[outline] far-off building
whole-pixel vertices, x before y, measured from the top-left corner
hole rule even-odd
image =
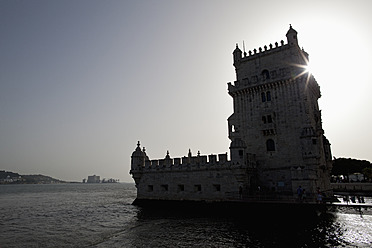
[[[100,183],[100,176],[92,175],[94,176],[88,176],[87,184],[88,183]]]
[[[325,138],[318,101],[321,95],[319,86],[315,79],[306,69],[308,62],[308,54],[299,46],[296,32],[291,26],[286,34],[287,42],[283,41],[246,52],[241,50],[237,44],[233,54],[233,63],[236,73],[236,80],[232,83],[228,83],[228,93],[233,99],[233,113],[228,119],[228,130],[230,142],[230,160],[227,154],[211,155],[207,156],[198,154],[193,156],[190,150],[187,156],[180,158],[171,158],[168,151],[164,159],[150,160],[146,154],[145,149],[141,149],[139,142],[132,156],[130,172],[135,180],[137,191],[137,199],[170,200],[246,201],[261,201],[266,200],[292,202],[298,201],[297,188],[305,189],[306,202],[315,202],[320,191],[324,196],[332,194],[330,183],[330,172],[332,165],[332,159],[329,141]]]

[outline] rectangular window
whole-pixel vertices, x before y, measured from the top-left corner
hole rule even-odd
[[[268,139],[266,142],[267,151],[275,151],[275,143],[272,139]]]
[[[314,145],[317,144],[317,140],[316,139],[312,139],[312,142]]]
[[[201,192],[201,186],[199,183],[198,185],[194,185],[194,191],[197,192]]]
[[[183,192],[184,190],[184,185],[178,185],[177,190],[177,192]]]
[[[270,91],[267,91],[266,93],[266,97],[267,101],[271,101],[271,95]]]
[[[235,126],[233,125],[231,125],[231,132],[235,132]]]
[[[148,185],[147,188],[148,193],[149,192],[153,192],[153,185]]]
[[[214,184],[213,187],[215,192],[220,192],[221,191],[221,187],[220,184]]]
[[[266,96],[264,92],[261,93],[262,102],[266,102]]]
[[[272,119],[271,115],[268,115],[267,117],[267,121],[268,123],[272,123]]]
[[[243,155],[243,150],[239,150],[239,156],[242,157]]]
[[[266,123],[266,116],[262,116],[262,120],[265,125]]]
[[[168,191],[168,185],[164,185],[166,184],[162,185],[161,186],[161,191],[164,191],[162,192],[167,191]]]

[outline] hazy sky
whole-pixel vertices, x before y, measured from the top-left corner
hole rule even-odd
[[[232,113],[232,99],[227,93],[227,82],[235,81],[235,72],[232,63],[232,52],[238,42],[241,48],[244,39],[246,51],[283,40],[290,24],[298,31],[299,44],[309,53],[313,73],[321,88],[322,96],[319,102],[326,137],[330,140],[333,156],[372,160],[371,140],[372,106],[372,31],[372,1],[298,1],[214,1],[192,0],[188,1],[166,0],[149,1],[41,0],[0,0],[0,169],[26,174],[43,174],[70,181],[78,181],[92,174],[132,182],[129,173],[131,155],[139,139],[152,159],[164,158],[168,149],[172,158],[187,155],[189,147],[195,155],[199,151],[203,154],[228,152],[227,119]]]

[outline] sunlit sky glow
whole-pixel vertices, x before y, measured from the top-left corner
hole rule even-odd
[[[237,42],[241,48],[244,40],[246,51],[285,40],[290,23],[298,33],[299,44],[309,55],[312,72],[321,87],[322,96],[319,101],[325,134],[331,143],[333,156],[372,160],[369,142],[372,138],[371,130],[372,82],[370,73],[372,66],[372,14],[372,1],[293,1],[289,0],[273,1],[130,1],[66,0],[62,1],[44,0],[1,0],[0,8],[0,169],[26,174],[43,174],[70,181],[78,181],[92,174],[132,182],[129,172],[131,155],[139,139],[152,159],[164,158],[168,149],[172,158],[186,155],[190,147],[194,155],[199,151],[203,154],[228,152],[227,119],[232,113],[232,99],[227,93],[227,82],[235,81],[235,72],[232,63],[232,53]]]

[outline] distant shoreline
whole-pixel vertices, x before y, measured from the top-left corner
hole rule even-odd
[[[32,183],[22,182],[24,183],[16,182],[8,183],[0,182],[0,186],[3,185],[55,185],[72,184],[91,185],[98,185],[115,184],[132,185],[134,186],[134,182],[126,182],[108,183],[85,183],[73,181],[61,181],[63,182],[53,183]]]
[[[0,172],[0,184],[51,184],[66,183],[68,182],[64,181],[47,176],[39,174],[35,175],[21,175],[17,173],[5,171],[3,170],[1,171]]]
[[[93,183],[74,181],[66,181],[60,180],[49,176],[41,175],[43,174],[26,175],[22,175],[18,173],[2,170],[0,170],[0,185],[5,185],[28,184],[81,184],[106,184],[117,183],[130,184],[133,182],[119,182],[119,180],[110,179],[108,180],[104,179],[99,181],[100,182]]]

